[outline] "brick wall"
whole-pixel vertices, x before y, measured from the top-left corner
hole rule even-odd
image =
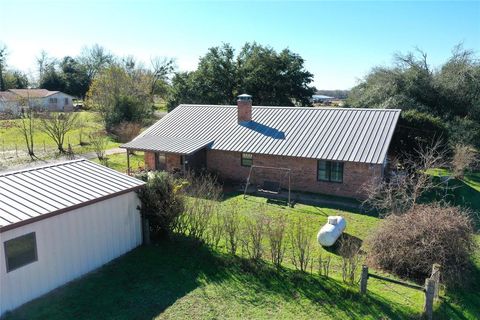
[[[371,183],[382,176],[382,166],[350,162],[344,162],[344,170],[343,183],[317,181],[317,161],[313,159],[253,154],[253,161],[254,165],[289,168],[291,169],[291,189],[296,190],[313,192],[358,198],[364,198],[365,194],[363,190],[364,185]],[[241,166],[241,154],[237,152],[233,152],[213,150],[207,150],[207,167],[211,170],[218,172],[223,178],[238,181],[245,181],[249,173],[250,168]],[[288,181],[283,171],[264,169],[255,169],[254,179],[253,183],[262,185],[264,180],[277,181],[283,181],[282,187],[287,185]]]
[[[182,156],[175,154],[166,154],[166,171],[172,172],[175,169],[181,169],[181,164],[180,157]],[[151,170],[155,170],[155,154],[152,152],[144,152],[144,160],[146,169]]]
[[[144,152],[144,156],[145,168],[148,170],[155,170],[155,157],[153,152]]]

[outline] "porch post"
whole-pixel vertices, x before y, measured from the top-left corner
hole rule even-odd
[[[183,161],[182,162],[182,168],[183,174],[186,174],[186,165],[185,163],[186,159],[185,155],[181,155]]]
[[[130,167],[130,150],[128,149],[126,149],[127,153],[127,173],[129,176],[131,172]]]

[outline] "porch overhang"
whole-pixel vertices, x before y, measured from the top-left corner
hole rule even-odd
[[[201,149],[209,146],[214,141],[203,139],[197,139],[173,137],[145,136],[143,137],[139,137],[128,143],[122,145],[119,147],[129,150],[153,152],[166,153],[184,155],[190,155]]]

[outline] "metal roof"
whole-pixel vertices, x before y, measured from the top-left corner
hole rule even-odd
[[[167,137],[178,139],[195,139],[213,141],[209,147],[214,150],[220,150],[307,158],[381,164],[384,160],[400,113],[399,109],[316,108],[252,106],[252,121],[237,123],[237,106],[185,105],[180,105],[131,142],[147,138],[160,142]]]
[[[148,136],[140,137],[128,143],[124,144],[120,146],[122,148],[138,150],[181,154],[184,155],[189,155],[202,148],[203,148],[212,143],[212,140],[204,139],[195,139],[179,137],[166,137]]]
[[[87,160],[81,159],[17,171],[0,174],[0,232],[1,232],[57,214],[61,213],[124,193],[135,190],[143,186],[144,182]]]

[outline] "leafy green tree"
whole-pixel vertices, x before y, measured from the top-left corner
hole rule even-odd
[[[89,79],[86,68],[82,65],[75,59],[71,57],[67,56],[63,58],[60,64],[61,74],[65,83],[65,92],[69,94],[74,96],[83,98],[88,90],[90,84]]]
[[[448,130],[446,135],[442,128],[443,137],[449,136],[458,140],[459,136],[456,132],[468,132],[474,130],[461,138],[461,144],[479,144],[478,140],[480,120],[480,61],[471,50],[466,50],[461,46],[456,46],[453,51],[451,58],[439,68],[432,68],[427,62],[427,54],[421,51],[404,55],[398,54],[394,57],[395,63],[392,67],[374,67],[364,80],[351,90],[347,100],[347,104],[354,107],[369,108],[398,108],[404,110],[417,110],[418,114],[407,114],[402,120],[413,121],[410,125],[415,127],[412,133],[403,132],[411,137],[414,132],[433,129],[428,123],[436,127],[426,115],[428,114],[436,118],[435,123],[442,122]],[[416,140],[422,140],[425,134],[417,135]],[[454,145],[460,141],[450,141],[450,145]],[[402,130],[397,128],[397,135]]]
[[[151,119],[152,111],[152,97],[150,93],[151,85],[149,75],[140,69],[135,69],[129,70],[123,65],[112,65],[99,73],[91,85],[87,95],[87,103],[102,115],[107,131],[111,131],[115,126],[122,122],[133,122],[146,123]]]
[[[252,95],[256,104],[263,105],[298,105],[305,106],[310,105],[310,100],[316,89],[308,85],[313,81],[313,74],[304,69],[304,61],[301,56],[292,52],[287,48],[278,53],[270,47],[265,47],[255,43],[252,44],[246,43],[240,52],[237,60],[238,68],[238,74],[237,78],[239,82],[236,94],[246,92]]]
[[[313,75],[304,69],[304,60],[298,55],[286,49],[278,53],[270,47],[265,47],[255,43],[251,44],[247,42],[236,57],[234,49],[227,43],[219,47],[210,48],[205,56],[201,57],[196,71],[188,73],[178,73],[173,77],[171,90],[167,104],[169,111],[181,103],[228,104],[235,103],[236,96],[246,92],[253,95],[255,104],[270,105],[310,105],[310,99],[315,90],[308,85],[313,81]]]
[[[52,64],[47,66],[43,72],[39,82],[39,87],[45,89],[53,91],[60,91],[65,92],[67,84],[61,72],[57,68],[55,64]]]
[[[449,138],[449,132],[447,127],[443,120],[440,118],[427,113],[415,110],[408,110],[403,112],[402,112],[394,135],[390,147],[390,152],[398,156],[406,156],[422,146],[428,146],[434,141],[438,141],[445,145]]]
[[[6,70],[4,73],[4,82],[5,90],[12,89],[24,89],[28,87],[29,83],[29,82],[28,78],[26,74],[18,70]]]

